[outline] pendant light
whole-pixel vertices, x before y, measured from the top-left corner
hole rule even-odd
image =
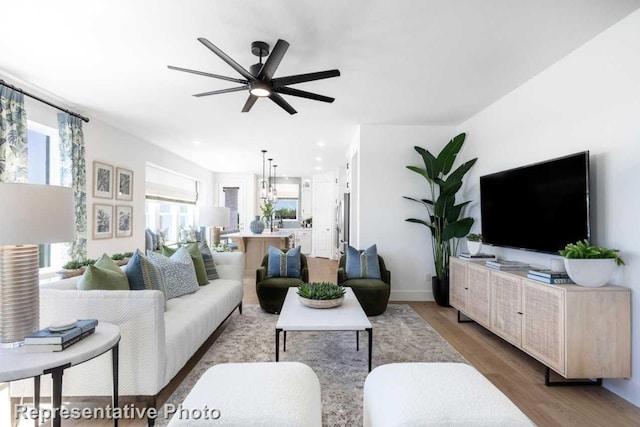
[[[267,197],[267,188],[265,178],[265,155],[267,151],[268,150],[261,150],[262,152],[262,174],[261,189],[260,198],[262,199],[266,199]]]
[[[268,186],[268,190],[267,199],[270,201],[274,200],[273,199],[273,188],[271,183],[271,179],[272,161],[274,159],[270,158],[268,159],[269,163],[269,171]]]
[[[277,195],[277,191],[276,186],[277,185],[276,172],[277,165],[275,165],[273,166],[274,172],[273,180],[272,199],[274,203],[276,203],[278,199]]]

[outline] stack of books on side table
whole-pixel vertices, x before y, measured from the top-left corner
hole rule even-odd
[[[487,267],[499,270],[529,270],[530,267],[529,264],[517,261],[497,260],[490,260],[485,263]]]
[[[465,260],[496,260],[496,256],[492,254],[482,253],[480,253],[472,255],[469,253],[460,253],[458,258]]]
[[[81,319],[65,328],[58,328],[48,327],[35,332],[25,337],[24,345],[27,352],[52,352],[61,351],[85,338],[94,332],[99,320],[93,319]]]
[[[529,269],[527,277],[530,279],[549,284],[573,284],[575,283],[571,280],[566,272],[555,272],[548,269]]]

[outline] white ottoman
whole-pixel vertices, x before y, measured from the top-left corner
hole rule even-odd
[[[169,423],[169,427],[198,425],[225,426],[322,426],[320,382],[311,368],[304,364],[296,362],[280,362],[278,363],[232,363],[216,365],[207,370],[195,385]]]
[[[383,365],[376,368],[367,376],[364,387],[363,414],[365,427],[422,426],[483,426],[492,427],[503,426],[507,427],[535,425],[509,399],[478,371],[469,365],[458,363],[400,363]]]

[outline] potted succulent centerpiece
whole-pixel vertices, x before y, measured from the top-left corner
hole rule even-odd
[[[299,286],[297,293],[298,293],[300,302],[304,305],[313,308],[333,308],[342,305],[344,299],[345,289],[341,286],[326,282],[314,282],[310,283],[304,283]]]
[[[440,306],[449,306],[449,257],[456,252],[458,240],[468,235],[474,222],[472,217],[463,217],[463,209],[469,202],[456,203],[456,195],[463,186],[463,178],[476,162],[477,158],[472,159],[453,169],[454,162],[464,143],[466,133],[461,133],[447,143],[437,156],[420,147],[414,147],[424,162],[424,167],[414,166],[407,166],[408,169],[424,177],[427,182],[429,193],[428,198],[416,198],[404,196],[404,198],[422,204],[426,209],[426,219],[409,218],[405,221],[421,224],[427,227],[430,232],[432,253],[435,267],[435,274],[432,278],[432,288],[435,300]]]
[[[619,250],[591,245],[588,240],[583,240],[575,243],[571,243],[566,245],[565,249],[558,251],[564,258],[564,263],[568,276],[578,285],[588,287],[597,287],[604,286],[609,280],[613,274],[617,266],[624,265],[624,262],[618,254]]]
[[[81,261],[70,261],[63,265],[61,270],[57,271],[58,276],[62,279],[68,278],[81,275],[84,273],[85,267],[84,263]]]
[[[471,233],[466,236],[468,250],[471,255],[476,255],[481,252],[482,246],[482,235],[480,234]]]

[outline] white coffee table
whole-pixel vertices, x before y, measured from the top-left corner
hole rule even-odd
[[[60,415],[63,373],[65,369],[85,362],[111,350],[112,356],[113,394],[113,408],[118,407],[118,346],[120,339],[120,331],[118,326],[100,321],[94,333],[75,344],[60,352],[51,352],[33,353],[27,352],[25,346],[7,349],[0,349],[0,382],[5,382],[34,377],[34,406],[39,410],[40,390],[40,376],[51,373],[52,377],[52,391],[53,427],[60,427],[61,419]],[[114,417],[114,426],[118,425],[118,418]]]
[[[318,309],[305,306],[298,301],[297,287],[291,287],[288,291],[277,322],[275,331],[276,347],[276,362],[279,362],[280,332],[284,331],[283,351],[286,351],[286,331],[356,331],[356,350],[359,351],[359,331],[368,331],[368,368],[371,372],[372,347],[373,333],[371,324],[351,288],[345,287],[344,303],[339,307],[327,309]]]

